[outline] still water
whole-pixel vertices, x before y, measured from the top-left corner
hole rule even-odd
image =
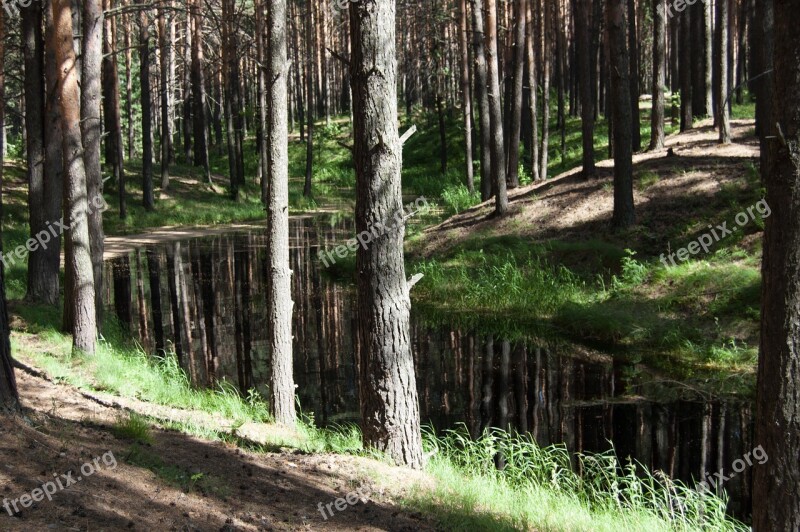
[[[577,346],[557,347],[530,341],[510,341],[491,332],[428,325],[412,310],[412,336],[422,421],[440,430],[464,424],[474,436],[487,427],[511,428],[532,434],[540,444],[565,443],[572,452],[596,452],[608,450],[611,441],[622,461],[628,457],[687,482],[721,470],[730,472],[732,462],[752,449],[752,412],[749,400],[721,399],[702,395],[639,364],[624,363]],[[193,383],[209,387],[224,379],[245,392],[253,388],[263,392],[268,373],[268,323],[266,318],[267,244],[263,227],[245,231],[153,246],[107,261],[104,298],[109,312],[125,323],[148,351],[174,350]],[[303,412],[312,414],[319,425],[359,420],[354,343],[356,324],[354,287],[327,274],[317,258],[320,249],[329,250],[355,234],[351,220],[334,217],[292,218],[290,230],[293,277],[295,379]],[[730,513],[746,519],[750,512],[750,473],[747,469],[724,484],[731,498]]]

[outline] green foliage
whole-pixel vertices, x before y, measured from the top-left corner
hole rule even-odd
[[[120,417],[112,428],[112,433],[118,438],[123,439],[127,439],[146,444],[152,443],[153,439],[150,430],[150,425],[144,417],[134,412],[129,412],[128,417]]]
[[[442,203],[445,205],[446,209],[449,214],[456,214],[476,205],[481,203],[480,192],[476,190],[470,193],[467,187],[461,183],[457,185],[449,185],[445,187],[441,194]]]
[[[637,463],[621,464],[613,451],[597,454],[580,454],[573,458],[563,445],[542,448],[528,435],[519,435],[496,429],[487,430],[476,439],[471,439],[465,429],[447,431],[439,436],[426,432],[425,443],[434,455],[428,467],[438,483],[432,491],[419,490],[406,499],[407,506],[432,514],[447,529],[497,530],[748,530],[744,525],[725,515],[726,500],[707,492],[697,491],[658,472],[652,473]],[[502,460],[503,468],[497,468],[497,460]]]

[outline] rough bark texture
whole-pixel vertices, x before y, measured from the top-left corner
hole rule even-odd
[[[516,17],[514,30],[513,57],[514,55],[511,98],[510,110],[511,110],[510,122],[507,170],[508,174],[507,178],[510,189],[519,186],[519,149],[522,118],[523,82],[525,55],[525,43],[527,0],[517,0],[515,9]]]
[[[54,39],[52,43],[56,48],[55,53],[58,66],[58,98],[62,122],[63,140],[63,156],[66,180],[64,188],[64,207],[70,227],[67,236],[70,242],[65,255],[65,261],[69,266],[66,273],[70,277],[67,282],[71,287],[70,297],[64,302],[71,310],[71,331],[73,335],[73,350],[94,354],[96,341],[96,324],[95,301],[91,251],[87,216],[88,212],[87,190],[80,125],[80,102],[76,60],[72,39],[72,10],[69,0],[53,0]]]
[[[538,32],[534,23],[535,19],[533,13],[537,2],[528,0],[527,23],[526,53],[528,66],[528,77],[527,81],[529,88],[529,107],[528,111],[530,120],[530,151],[529,155],[530,159],[530,168],[531,176],[533,181],[539,181],[540,177],[539,173],[538,116],[538,68],[536,55],[539,45],[534,43],[538,43]]]
[[[630,89],[628,66],[629,62],[626,43],[626,11],[625,0],[607,0],[607,33],[609,48],[611,112],[613,117],[614,167],[614,207],[612,223],[617,228],[629,227],[635,222],[632,183],[632,157]]]
[[[771,122],[773,101],[772,90],[773,74],[765,74],[773,68],[774,36],[773,30],[774,20],[774,11],[773,0],[761,0],[755,2],[755,32],[756,37],[753,44],[756,48],[754,55],[756,65],[754,76],[761,76],[754,83],[754,90],[756,98],[756,129],[760,139],[760,152],[761,168],[767,168],[769,149],[768,132],[772,130],[769,124]]]
[[[14,372],[10,352],[8,317],[4,286],[4,266],[0,263],[0,406],[5,409],[19,409],[19,402]],[[4,106],[0,104],[0,220],[2,220],[2,201],[3,169],[5,148],[4,143],[5,137],[3,133],[5,126]],[[4,46],[5,40],[5,13],[0,11],[0,66],[4,65],[5,50]],[[3,68],[0,68],[0,102],[4,101],[5,96],[4,85],[5,78]],[[2,228],[0,224],[0,253],[2,253]]]
[[[95,295],[95,308],[98,326],[102,321],[103,302],[102,297],[104,237],[102,214],[104,205],[101,160],[102,121],[101,114],[101,74],[104,19],[102,0],[83,0],[83,30],[81,96],[81,124],[84,152],[84,158],[89,206],[88,221]]]
[[[540,179],[546,180],[548,176],[549,138],[550,106],[550,83],[551,57],[554,49],[553,42],[553,16],[554,2],[543,0],[544,8],[542,30],[541,29],[543,46],[542,55],[542,67],[543,71],[542,80],[542,127],[540,153]]]
[[[459,0],[459,47],[461,58],[461,78],[462,114],[464,122],[465,134],[465,161],[466,183],[471,194],[474,190],[474,175],[472,155],[472,106],[470,86],[469,53],[468,43],[467,4],[466,0]]]
[[[164,10],[160,10],[158,17],[158,35],[160,55],[160,87],[161,127],[160,136],[161,188],[162,192],[167,191],[169,187],[169,166],[171,154],[171,134],[170,111],[171,107],[170,90],[170,68],[168,38]]]
[[[729,38],[730,18],[729,14],[730,0],[717,0],[717,18],[718,26],[717,30],[718,48],[721,52],[718,58],[719,64],[718,68],[719,76],[717,101],[718,105],[719,128],[720,128],[719,140],[721,144],[729,144],[731,141],[730,130],[730,115],[728,103],[729,81]]]
[[[124,219],[126,215],[125,189],[123,165],[123,151],[122,130],[120,108],[120,92],[117,65],[116,54],[111,53],[115,42],[114,34],[113,19],[109,17],[105,19],[105,36],[103,42],[103,67],[102,80],[104,115],[105,127],[107,136],[107,165],[111,166],[113,179],[117,186],[120,217]],[[111,0],[105,0],[104,5],[105,9],[111,9]]]
[[[594,151],[594,97],[592,87],[590,71],[594,66],[591,51],[591,32],[593,13],[592,0],[577,0],[576,4],[575,21],[579,83],[580,87],[580,92],[582,135],[582,154],[583,174],[584,178],[591,178],[596,175]]]
[[[268,126],[268,154],[269,188],[267,212],[268,219],[269,275],[268,305],[269,333],[271,360],[270,389],[272,396],[271,408],[276,422],[290,425],[296,422],[292,348],[292,312],[291,275],[289,250],[288,139],[287,92],[288,69],[287,48],[286,0],[270,0],[268,11],[268,53],[269,83],[267,89]]]
[[[490,146],[491,152],[491,177],[493,193],[495,197],[495,214],[504,215],[508,210],[508,202],[506,186],[506,161],[504,147],[503,125],[498,51],[497,40],[497,15],[496,0],[485,0],[486,12],[486,47],[489,109],[491,134]]]
[[[303,195],[310,198],[312,188],[313,156],[314,120],[315,111],[314,102],[314,90],[315,92],[314,72],[313,33],[313,15],[312,2],[308,2],[308,15],[306,19],[305,35],[306,65],[306,95],[307,123],[308,131],[307,133],[305,177]]]
[[[475,92],[478,103],[478,109],[480,129],[480,160],[481,182],[480,187],[482,200],[488,200],[491,196],[491,130],[489,114],[489,107],[487,89],[487,73],[485,53],[484,27],[482,9],[482,0],[472,0],[473,45],[474,49],[475,73]]]
[[[25,121],[26,135],[26,155],[28,187],[28,202],[30,237],[35,238],[36,234],[47,230],[46,212],[44,207],[46,199],[44,176],[44,78],[42,26],[42,5],[37,2],[21,10],[24,63]],[[37,248],[28,255],[28,275],[26,300],[48,304],[57,304],[59,297],[58,261],[54,262],[52,253],[47,253],[49,246]]]
[[[641,151],[641,146],[640,119],[639,102],[640,91],[639,78],[639,60],[638,56],[639,52],[637,35],[636,16],[636,0],[628,0],[628,49],[630,64],[630,73],[629,77],[630,89],[631,118],[632,123],[631,130],[633,151]]]
[[[761,445],[769,458],[765,465],[754,465],[753,490],[753,527],[756,531],[800,530],[800,465],[797,454],[800,447],[800,381],[800,348],[796,340],[800,335],[800,205],[797,194],[800,178],[800,36],[795,19],[800,11],[800,0],[775,0],[774,109],[772,117],[772,125],[766,134],[779,136],[771,139],[768,166],[762,169],[767,189],[767,200],[772,212],[766,220],[764,244],[760,354],[757,386],[756,445]]]
[[[206,126],[206,99],[205,78],[203,68],[204,58],[202,36],[202,18],[199,7],[199,0],[193,0],[192,5],[193,33],[191,45],[191,69],[193,136],[194,140],[194,166],[203,166],[207,181],[211,183]]]
[[[140,75],[140,91],[142,138],[142,179],[143,205],[146,210],[150,211],[154,209],[153,178],[152,116],[151,103],[150,68],[150,38],[148,14],[143,8],[140,14],[139,41]]]
[[[691,22],[692,10],[687,8],[683,12],[680,17],[679,69],[681,102],[680,117],[680,131],[685,131],[693,128],[693,111],[692,100],[693,96],[692,87],[692,40]]]
[[[363,436],[365,445],[387,453],[396,463],[416,468],[423,466],[419,410],[413,356],[411,352],[409,324],[410,305],[409,286],[406,280],[403,255],[404,224],[400,223],[398,227],[377,237],[367,246],[359,247],[357,253],[358,288],[358,333],[359,386]],[[401,186],[402,147],[398,135],[396,91],[395,24],[395,0],[363,0],[350,5],[352,50],[351,71],[354,112],[354,158],[357,180],[356,223],[358,232],[378,230],[385,224],[396,224],[392,217],[402,209]]]
[[[666,82],[665,78],[666,72],[666,21],[665,12],[666,0],[653,0],[654,24],[653,50],[652,101],[650,150],[656,150],[663,149],[665,140],[665,97],[664,93]]]

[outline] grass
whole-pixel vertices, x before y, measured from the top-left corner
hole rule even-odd
[[[150,424],[143,415],[130,411],[128,417],[121,417],[115,424],[112,429],[112,433],[118,438],[132,440],[136,442],[147,444],[153,442],[152,435],[150,429]]]
[[[726,501],[707,492],[700,493],[680,482],[673,481],[659,473],[652,473],[637,464],[620,464],[613,452],[573,456],[562,446],[541,447],[529,438],[493,428],[472,440],[464,429],[448,431],[438,436],[428,432],[425,437],[426,445],[436,452],[427,469],[438,482],[432,491],[418,490],[404,501],[409,507],[434,515],[445,529],[459,530],[748,530],[745,526],[725,515]]]

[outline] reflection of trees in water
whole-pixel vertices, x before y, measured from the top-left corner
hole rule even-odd
[[[623,465],[628,457],[686,480],[699,479],[703,471],[729,470],[731,462],[752,449],[749,405],[683,399],[669,386],[660,383],[640,367],[604,358],[598,360],[566,355],[541,345],[510,341],[502,336],[451,329],[434,329],[412,319],[412,345],[415,358],[422,420],[441,430],[463,422],[474,437],[489,426],[527,432],[540,444],[565,443],[571,451],[604,452],[611,440]],[[255,231],[246,234],[171,244],[113,259],[106,273],[113,276],[113,308],[119,320],[132,329],[148,352],[171,344],[194,384],[208,386],[221,379],[235,384],[243,393],[254,387],[264,392],[268,369],[266,299],[266,236]],[[318,422],[327,423],[358,419],[354,295],[351,285],[334,281],[316,259],[319,249],[325,249],[347,237],[308,218],[291,222],[291,263],[293,273],[295,378],[303,411],[315,414]],[[749,513],[749,470],[725,483],[737,516]],[[139,319],[132,324],[132,304]]]

